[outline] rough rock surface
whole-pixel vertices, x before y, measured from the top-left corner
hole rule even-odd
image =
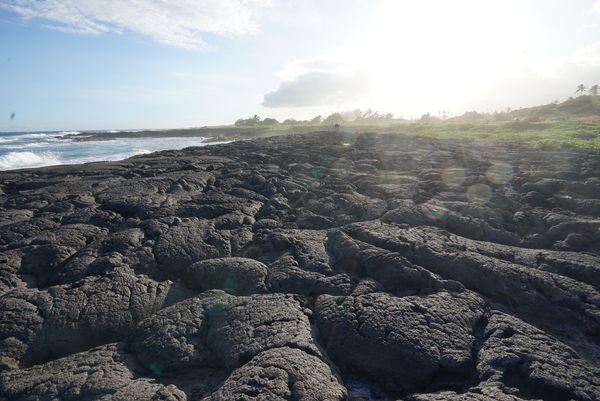
[[[478,296],[465,293],[455,294],[440,292],[427,296],[414,296],[398,297],[381,292],[357,296],[336,297],[322,294],[316,301],[316,321],[326,342],[324,346],[329,355],[347,370],[357,371],[366,376],[385,378],[385,384],[396,392],[412,393],[431,382],[434,375],[443,372],[455,375],[468,374],[469,366],[473,364],[471,352],[475,339],[474,331],[484,314],[484,304]]]
[[[389,400],[599,400],[600,392],[600,155],[559,151],[543,151],[525,146],[427,139],[408,136],[320,132],[142,155],[122,161],[0,172],[0,400]]]

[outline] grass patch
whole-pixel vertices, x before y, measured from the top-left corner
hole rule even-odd
[[[580,122],[545,122],[541,123],[516,121],[512,122],[479,124],[453,123],[409,123],[385,128],[384,132],[431,137],[441,139],[460,139],[464,140],[498,142],[527,144],[544,149],[564,150],[576,150],[590,152],[600,152],[600,124]],[[381,132],[383,128],[372,127],[371,132]],[[351,129],[352,125],[344,125],[345,130]]]

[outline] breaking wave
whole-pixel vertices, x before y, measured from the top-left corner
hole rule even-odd
[[[103,161],[111,161],[122,160],[135,155],[145,154],[168,149],[180,149],[191,146],[205,146],[212,143],[207,143],[205,138],[201,137],[135,138],[123,138],[107,141],[75,141],[63,138],[59,138],[60,134],[67,134],[66,130],[59,132],[12,134],[0,136],[0,170],[7,170],[40,167],[63,164],[74,164]],[[215,142],[215,144],[225,142]]]
[[[26,151],[24,152],[11,152],[4,155],[0,156],[0,169],[4,170],[47,166],[52,165],[63,164],[56,154],[52,152],[34,152]]]
[[[82,157],[74,159],[68,161],[68,164],[76,164],[93,162],[104,161],[117,161],[126,159],[130,157],[142,154],[148,154],[153,152],[146,149],[137,150],[128,152],[119,153],[108,155],[96,156]]]

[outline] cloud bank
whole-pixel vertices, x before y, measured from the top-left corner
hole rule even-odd
[[[314,71],[305,73],[292,80],[282,82],[277,90],[264,95],[263,106],[272,108],[289,107],[304,107],[326,105],[347,104],[363,98],[370,92],[371,86],[370,80],[364,73],[358,72],[348,75],[332,72]]]
[[[259,28],[253,18],[257,9],[269,0],[87,0],[2,0],[0,4],[0,8],[16,13],[25,19],[40,19],[46,21],[42,26],[61,31],[82,34],[120,33],[129,31],[148,36],[161,43],[196,50],[203,50],[209,47],[200,35],[204,34],[227,35],[241,35],[255,32]]]

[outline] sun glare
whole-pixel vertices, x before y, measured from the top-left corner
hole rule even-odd
[[[410,98],[411,102],[432,104],[431,93],[435,92],[439,106],[450,107],[461,101],[462,97],[475,95],[479,89],[504,76],[513,73],[527,64],[532,36],[528,29],[521,12],[516,11],[519,4],[513,1],[487,2],[464,0],[451,2],[430,0],[417,2],[388,1],[375,11],[371,25],[361,41],[350,50],[355,62],[371,77],[373,85],[372,103],[385,107],[406,108],[403,98]]]

